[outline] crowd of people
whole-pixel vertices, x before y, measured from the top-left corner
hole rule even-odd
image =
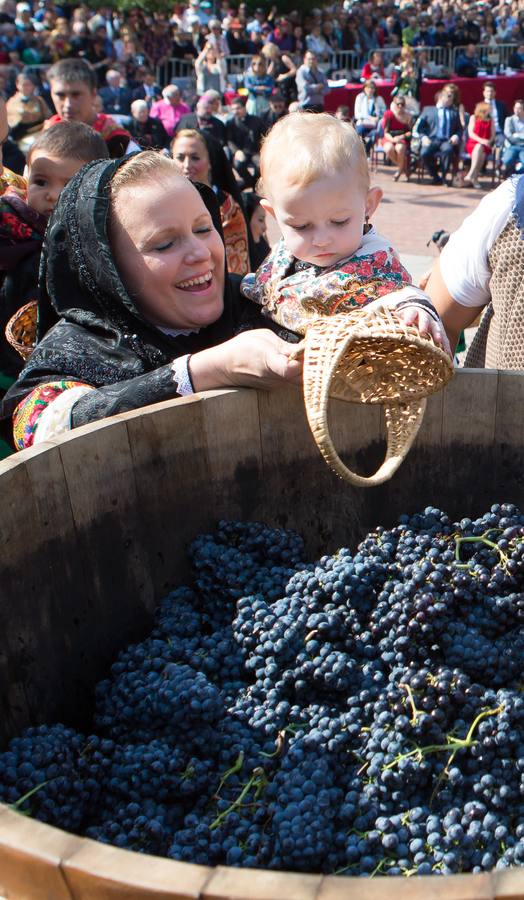
[[[380,191],[369,186],[368,156],[378,150],[396,167],[395,180],[424,168],[435,184],[455,183],[462,158],[468,161],[463,183],[475,187],[488,158],[500,152],[506,176],[524,167],[524,101],[518,100],[511,116],[497,98],[493,83],[485,82],[482,102],[466,111],[452,80],[439,89],[434,105],[420,109],[419,87],[432,68],[425,47],[481,43],[490,27],[495,41],[519,41],[524,18],[517,5],[417,3],[395,6],[346,1],[305,15],[266,9],[195,0],[174,7],[171,16],[132,9],[120,16],[109,6],[92,10],[86,5],[0,0],[0,140],[4,156],[0,192],[0,331],[28,303],[37,306],[37,347],[21,375],[22,359],[0,338],[0,390],[7,393],[3,415],[15,415],[18,448],[56,432],[67,419],[67,427],[200,387],[255,383],[264,386],[300,378],[300,363],[290,346],[302,333],[293,326],[305,292],[313,292],[315,303],[347,291],[348,276],[369,271],[398,295],[398,312],[448,346],[434,307],[410,283],[392,248],[374,232],[368,220],[380,200]],[[363,63],[354,112],[341,105],[331,117],[323,113],[336,52],[354,51]],[[150,256],[173,257],[174,313],[160,298],[169,276]],[[266,212],[275,218],[284,237],[271,253],[266,237]],[[235,275],[243,277],[243,298],[263,308],[263,315],[240,312]],[[182,61],[194,76],[162,79],[169,61]],[[378,91],[383,74],[391,75],[395,86],[389,109]],[[148,179],[159,178],[172,202],[149,194]],[[354,183],[355,208],[339,201],[344,192],[342,180]],[[246,55],[244,73],[233,77],[227,58]],[[186,306],[210,292],[199,319]],[[149,218],[160,221],[152,236],[143,231]],[[383,52],[397,48],[387,74]],[[79,341],[73,360],[61,348]],[[178,230],[188,248],[177,257]],[[177,238],[172,241],[169,216],[176,218]],[[356,305],[370,298],[361,284]],[[166,365],[170,350],[183,362]],[[227,275],[220,280],[224,253]],[[260,327],[273,318],[274,329]]]

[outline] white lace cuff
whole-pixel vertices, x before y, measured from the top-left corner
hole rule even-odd
[[[186,355],[175,359],[171,366],[173,374],[173,379],[176,384],[177,393],[182,396],[190,395],[194,393],[194,389],[189,372],[188,364],[189,364],[190,355]]]

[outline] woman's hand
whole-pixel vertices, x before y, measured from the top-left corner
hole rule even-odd
[[[280,387],[287,383],[302,384],[302,359],[292,359],[299,345],[286,342],[267,329],[255,329],[241,334],[218,346],[192,355],[188,364],[195,391],[199,391],[223,387],[255,387],[268,390]]]
[[[429,334],[435,343],[439,346],[452,358],[452,355],[448,339],[441,320],[435,321],[429,313],[419,306],[414,305],[412,306],[405,306],[401,309],[394,312],[408,325],[412,325],[416,327],[421,334]]]

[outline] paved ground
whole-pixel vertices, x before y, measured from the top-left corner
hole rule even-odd
[[[453,231],[457,229],[465,217],[476,207],[486,191],[435,186],[426,178],[419,184],[414,178],[409,182],[394,183],[393,179],[395,168],[379,165],[377,172],[372,175],[372,183],[382,188],[384,196],[372,222],[382,234],[390,239],[415,281],[430,265],[437,252],[433,244],[428,248],[427,243],[435,231],[442,229]],[[279,233],[272,219],[268,218],[270,244],[277,239]],[[487,190],[491,189],[491,179],[483,181]]]

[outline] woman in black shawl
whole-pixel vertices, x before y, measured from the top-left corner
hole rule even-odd
[[[233,169],[221,145],[210,135],[203,130],[182,129],[176,133],[171,145],[172,158],[178,163],[181,170],[191,181],[207,184],[215,191],[219,204],[226,251],[228,268],[231,273],[244,275],[255,268],[252,250],[252,243],[249,230],[242,206],[240,189],[234,176]]]
[[[21,375],[4,399],[3,414],[14,418],[15,443],[19,449],[49,439],[60,432],[112,415],[198,390],[237,385],[269,388],[300,379],[300,363],[289,359],[293,347],[262,326],[256,308],[249,308],[225,270],[218,209],[213,191],[204,185],[196,187],[177,173],[175,164],[153,150],[126,159],[97,161],[84,167],[63,191],[48,226],[42,257],[39,329],[43,333],[56,315],[60,319],[38,344]]]

